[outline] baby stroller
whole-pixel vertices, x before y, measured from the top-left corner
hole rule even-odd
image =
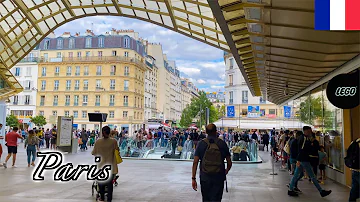
[[[92,196],[94,196],[94,192],[96,191],[96,200],[97,202],[100,198],[100,195],[98,183],[97,181],[94,181],[92,185]],[[112,184],[116,187],[118,184],[117,180],[119,177],[117,174],[112,181]],[[105,195],[107,195],[107,187],[105,187]]]

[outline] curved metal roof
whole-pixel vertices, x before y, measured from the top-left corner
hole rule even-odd
[[[0,76],[8,81],[9,91],[6,95],[0,93],[0,98],[20,92],[22,88],[8,70],[32,50],[41,40],[58,27],[72,20],[88,16],[101,15],[113,15],[134,18],[153,23],[175,31],[233,54],[253,95],[266,95],[270,101],[278,104],[297,94],[359,54],[360,50],[360,32],[344,32],[314,31],[314,0],[170,0],[28,0],[24,1],[16,0],[0,0],[0,62]],[[284,96],[283,92],[287,84],[290,92],[289,96]]]

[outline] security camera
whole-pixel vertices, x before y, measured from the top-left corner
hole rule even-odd
[[[284,90],[284,95],[287,96],[288,96],[290,92],[289,93],[288,85],[286,85],[286,88]]]

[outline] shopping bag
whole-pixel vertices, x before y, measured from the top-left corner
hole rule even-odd
[[[116,164],[119,164],[123,162],[122,158],[121,158],[119,150],[116,149],[114,152],[114,153],[116,160]]]
[[[80,137],[78,140],[78,144],[81,145],[83,144],[82,139]]]
[[[177,149],[180,153],[183,149],[183,147],[182,146],[178,146]]]

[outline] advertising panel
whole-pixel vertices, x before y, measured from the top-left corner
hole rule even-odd
[[[291,118],[291,106],[284,106],[284,117],[287,118]]]
[[[248,106],[248,112],[247,117],[250,118],[256,118],[260,117],[260,107],[258,106]]]
[[[227,106],[227,117],[231,118],[234,117],[235,117],[235,107],[233,106]]]

